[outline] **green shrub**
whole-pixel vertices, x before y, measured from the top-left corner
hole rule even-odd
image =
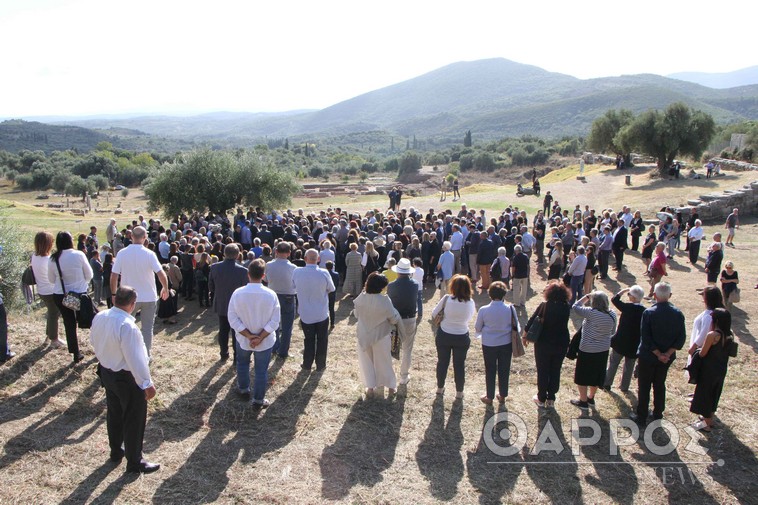
[[[5,306],[12,308],[20,307],[24,302],[20,295],[19,289],[21,274],[28,264],[30,256],[31,240],[20,231],[18,226],[4,217],[0,217],[0,245],[2,249],[0,253],[0,276],[2,276],[0,286]]]
[[[129,193],[129,189],[127,188],[123,188],[125,189],[121,190],[121,196],[125,198],[127,197]]]

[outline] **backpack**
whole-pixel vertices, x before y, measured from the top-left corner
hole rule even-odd
[[[498,257],[493,263],[490,269],[490,278],[494,280],[500,280],[502,272],[500,262]]]
[[[31,286],[36,285],[36,281],[32,267],[29,265],[24,271],[21,278],[24,285]]]

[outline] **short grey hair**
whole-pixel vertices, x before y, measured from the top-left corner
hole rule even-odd
[[[523,251],[523,247],[520,245],[516,245],[514,248],[514,253],[521,253]]]
[[[237,245],[233,243],[227,244],[224,248],[224,259],[237,259],[239,255],[239,249]]]
[[[671,294],[671,285],[667,282],[660,282],[655,285],[654,290],[657,299],[661,301],[666,301],[670,298]]]
[[[451,249],[451,245],[452,246],[450,241],[444,241],[442,246],[442,250],[444,251],[448,251]]]
[[[605,312],[609,311],[610,305],[608,297],[604,292],[600,291],[593,291],[591,294],[591,307],[594,309]]]
[[[644,290],[641,286],[637,285],[633,285],[630,289],[629,292],[630,296],[638,302],[642,300],[645,294]]]

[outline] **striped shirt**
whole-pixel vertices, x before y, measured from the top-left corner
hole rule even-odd
[[[604,312],[588,307],[577,301],[573,306],[573,310],[584,318],[582,329],[582,333],[579,350],[588,353],[597,353],[609,351],[611,338],[615,332],[617,317],[615,311]]]

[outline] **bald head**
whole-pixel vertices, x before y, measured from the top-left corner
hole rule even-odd
[[[146,237],[146,233],[147,233],[145,228],[141,226],[137,226],[132,229],[132,239],[134,243],[138,244],[142,244]]]
[[[319,254],[317,250],[313,249],[308,249],[305,254],[304,258],[306,263],[309,264],[315,264],[318,262]]]

